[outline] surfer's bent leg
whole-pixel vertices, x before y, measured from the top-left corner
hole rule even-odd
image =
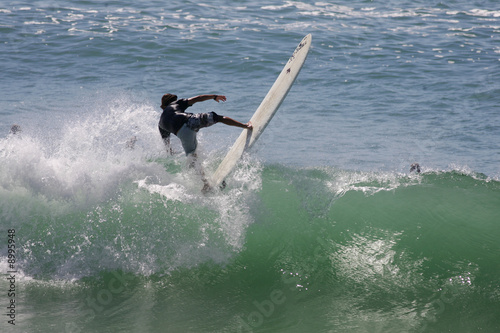
[[[195,168],[200,175],[202,180],[204,184],[204,191],[208,191],[209,185],[202,167],[198,162],[196,151],[197,145],[197,141],[196,136],[197,132],[188,127],[185,123],[178,132],[177,135],[180,140],[183,147],[188,158],[188,166],[191,168]]]
[[[211,126],[217,122],[217,115],[214,111],[209,113],[191,114],[189,118],[185,124],[181,128],[178,132],[177,135],[181,141],[183,147],[187,156],[189,156],[194,160],[190,163],[190,167],[194,167],[197,157],[195,152],[198,144],[197,142],[196,135],[199,129],[202,128]]]

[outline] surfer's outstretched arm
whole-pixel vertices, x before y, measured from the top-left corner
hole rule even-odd
[[[218,102],[223,101],[221,102],[225,102],[226,100],[226,96],[220,95],[215,95],[211,94],[213,95],[200,95],[192,97],[188,99],[188,104],[191,106],[196,103],[199,102],[210,100],[214,100]]]
[[[233,119],[225,116],[219,116],[219,117],[218,121],[230,126],[240,127],[241,128],[252,129],[253,127],[251,123],[251,122],[244,124]]]
[[[208,100],[212,100],[212,99],[218,102],[222,101],[223,102],[227,101],[226,96],[222,95],[197,95],[199,96],[195,96],[188,99],[188,103],[190,106],[198,102],[206,101]],[[225,116],[218,116],[218,117],[217,121],[223,123],[227,125],[232,126],[249,129],[252,129],[252,125],[251,122],[244,124],[233,119]]]

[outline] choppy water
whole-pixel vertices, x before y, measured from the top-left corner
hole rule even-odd
[[[494,1],[423,1],[251,2],[137,2],[53,1],[15,2],[0,5],[0,92],[0,209],[2,273],[9,271],[8,246],[9,233],[16,244],[15,298],[7,294],[12,282],[0,280],[0,306],[5,309],[12,298],[17,302],[15,327],[4,314],[0,322],[1,332],[497,332],[500,328],[499,238],[500,194],[500,5]],[[214,111],[244,121],[250,118],[302,36],[312,32],[314,45],[294,87],[255,148],[242,161],[223,192],[202,196],[199,177],[188,169],[178,141],[173,139],[176,156],[166,156],[157,130],[160,96],[169,91],[185,98],[202,93],[226,94],[225,104],[197,103],[192,112]],[[199,132],[201,155],[207,173],[214,169],[240,131],[218,125]],[[419,161],[423,173],[409,175],[409,165]],[[7,134],[14,123],[21,125],[22,133]],[[137,137],[134,150],[126,146],[129,138]]]

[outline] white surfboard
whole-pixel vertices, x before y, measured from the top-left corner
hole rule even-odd
[[[229,175],[234,168],[244,152],[252,146],[262,133],[278,109],[293,84],[305,61],[311,45],[312,38],[311,34],[305,36],[297,47],[271,88],[250,120],[253,126],[252,130],[244,129],[227,154],[209,181],[210,186],[214,188],[220,185],[225,178]]]

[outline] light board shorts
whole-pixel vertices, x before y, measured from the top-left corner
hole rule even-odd
[[[211,126],[217,122],[218,116],[215,112],[211,112],[207,113],[203,113],[191,114],[186,124],[189,128],[197,132],[200,128],[208,127]]]
[[[197,131],[201,128],[207,127],[211,126],[217,122],[218,117],[215,112],[192,114],[188,120],[179,130],[176,135],[180,139],[186,155],[193,154],[197,147],[197,141],[196,137]]]
[[[188,124],[184,124],[177,133],[176,135],[181,141],[181,143],[185,151],[186,155],[188,155],[194,153],[197,147],[197,140],[196,138],[197,132],[191,129],[186,125]]]

